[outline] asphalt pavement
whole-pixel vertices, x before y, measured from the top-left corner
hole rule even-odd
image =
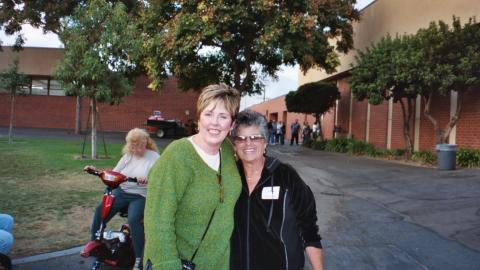
[[[316,197],[318,220],[324,248],[325,269],[346,269],[364,270],[377,269],[399,270],[412,269],[445,269],[480,270],[480,169],[459,169],[452,171],[443,171],[400,163],[312,150],[297,146],[269,146],[269,154],[278,157],[282,162],[290,163],[310,186]],[[48,269],[54,270],[61,269],[76,270],[89,268],[90,260],[81,258],[78,254],[80,247],[65,251],[26,258],[18,258],[14,260],[15,270]],[[27,135],[17,130],[18,136],[78,136],[49,130],[47,135],[42,130],[30,130]],[[113,134],[111,140],[123,140],[124,134]],[[160,140],[160,144],[168,144],[170,140]],[[0,128],[1,137],[5,129]]]

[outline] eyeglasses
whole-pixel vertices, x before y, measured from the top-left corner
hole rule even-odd
[[[241,144],[246,143],[249,138],[250,142],[255,143],[260,142],[266,138],[262,135],[258,135],[242,136],[239,135],[234,138],[235,142]]]

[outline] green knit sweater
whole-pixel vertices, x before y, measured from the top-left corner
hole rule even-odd
[[[221,145],[221,167],[224,195],[224,203],[219,203],[220,189],[217,178],[217,172],[210,168],[197,153],[190,141],[185,138],[173,142],[168,146],[150,171],[144,219],[146,241],[144,255],[144,262],[151,261],[154,270],[181,270],[180,259],[190,259],[197,247],[201,244],[194,260],[197,270],[229,270],[230,246],[229,242],[233,228],[233,211],[241,189],[241,182],[234,158],[234,152],[231,142],[227,140]],[[202,242],[200,241],[215,207],[216,211],[207,234]]]

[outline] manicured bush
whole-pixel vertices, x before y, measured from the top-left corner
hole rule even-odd
[[[480,167],[480,150],[473,149],[467,148],[462,148],[464,149],[459,149],[456,154],[456,162],[458,166],[471,168],[474,167]]]
[[[429,151],[417,151],[413,153],[411,159],[416,162],[419,162],[423,164],[435,164],[436,162],[437,157],[436,156],[433,152]]]

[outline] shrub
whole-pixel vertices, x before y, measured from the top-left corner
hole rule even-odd
[[[433,152],[429,151],[418,151],[413,153],[411,159],[416,162],[419,162],[423,164],[435,164],[437,158],[435,154]]]
[[[378,156],[378,152],[379,152],[374,146],[373,144],[367,144],[365,148],[365,154],[369,156],[375,157]]]
[[[325,150],[327,142],[329,141],[325,140],[322,140],[324,141],[314,141],[312,145],[312,148],[316,150]]]
[[[375,147],[371,144],[361,141],[349,140],[347,147],[349,153],[357,155],[362,155],[367,154],[371,156],[375,156],[376,155],[376,151]]]
[[[456,162],[458,166],[471,168],[474,167],[480,167],[480,150],[465,148],[461,149],[459,149],[456,154]]]
[[[383,149],[371,149],[367,154],[367,155],[375,157],[388,157],[390,154],[390,150],[382,148]]]
[[[399,157],[404,156],[406,152],[405,149],[395,149],[391,151],[391,155],[395,157]]]
[[[315,141],[310,138],[308,138],[302,145],[302,146],[310,148],[314,148],[313,145],[314,147],[314,143]]]
[[[337,139],[328,140],[325,146],[325,150],[328,151],[335,152],[346,153],[348,150],[348,146],[349,140],[344,138],[335,138]]]

